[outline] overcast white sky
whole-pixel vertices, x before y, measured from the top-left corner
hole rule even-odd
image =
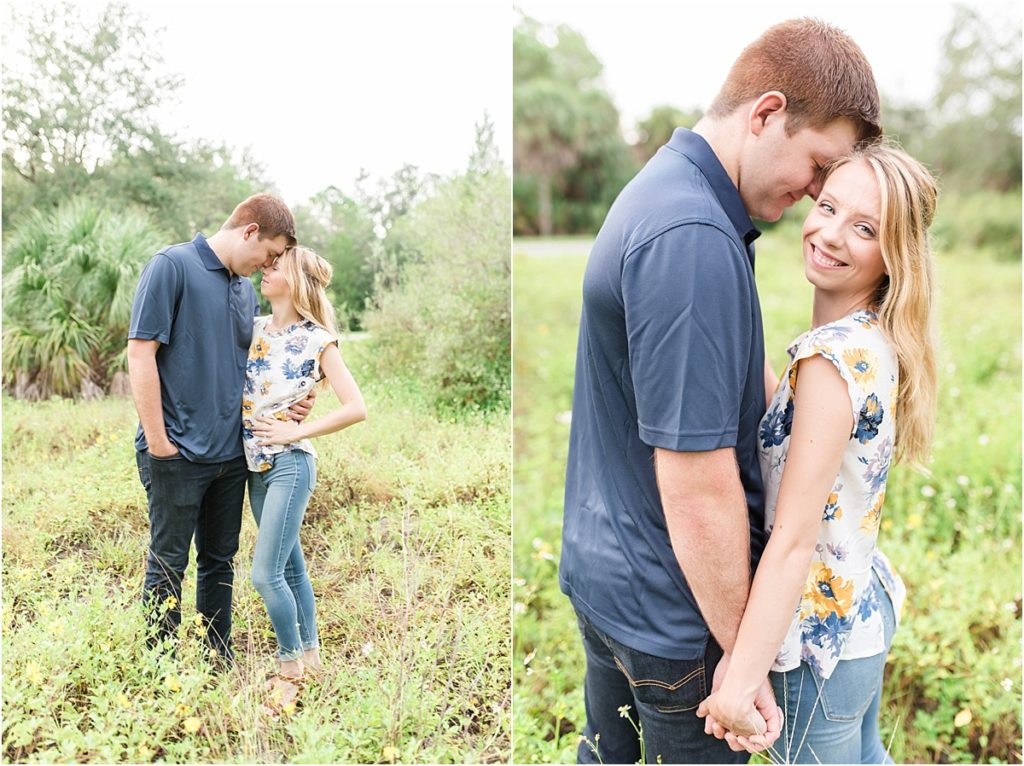
[[[388,177],[406,162],[441,175],[461,170],[473,146],[474,126],[487,111],[495,124],[497,144],[507,165],[511,166],[511,29],[517,17],[512,5],[543,22],[566,22],[580,31],[605,66],[605,80],[628,129],[655,104],[707,107],[738,51],[772,23],[799,15],[817,15],[849,31],[871,60],[883,93],[924,103],[934,91],[940,41],[952,18],[951,0],[832,3],[777,0],[754,3],[632,0],[628,3],[603,0],[358,0],[269,2],[256,0],[186,0],[175,3],[129,0],[165,32],[153,38],[170,71],[184,75],[184,84],[166,115],[164,128],[181,136],[222,141],[238,149],[249,148],[287,202],[294,205],[332,184],[350,192],[361,167],[377,178]],[[1020,6],[1012,2],[981,4],[1020,26]],[[94,9],[102,0],[74,0],[78,5]]]
[[[565,23],[582,33],[591,51],[603,62],[606,86],[619,109],[624,127],[629,130],[657,104],[707,108],[740,51],[773,24],[794,17],[813,16],[834,24],[852,36],[868,57],[883,95],[925,104],[935,91],[941,41],[952,20],[953,4],[950,0],[907,1],[807,2],[800,0],[763,0],[759,2],[661,2],[638,0],[628,3],[593,0],[514,0],[518,10],[544,23]],[[1015,24],[1020,35],[1020,5],[1016,2],[973,2],[969,4]]]
[[[504,0],[448,0],[424,2],[361,0],[264,2],[237,0],[160,2],[130,0],[130,4],[150,17],[148,26],[166,28],[153,44],[163,55],[169,71],[183,75],[185,81],[165,119],[164,128],[181,136],[223,141],[239,149],[248,147],[289,205],[299,204],[331,184],[350,192],[361,167],[376,177],[387,177],[407,162],[425,171],[445,174],[462,170],[473,148],[476,123],[489,113],[503,161],[511,168],[511,3]],[[93,9],[104,4],[101,0],[74,0],[81,7]]]

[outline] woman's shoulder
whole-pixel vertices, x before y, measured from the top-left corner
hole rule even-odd
[[[803,356],[823,352],[837,355],[851,348],[868,348],[875,351],[888,353],[891,345],[883,332],[876,313],[869,310],[859,310],[841,318],[812,329],[796,339],[790,347],[790,354]]]
[[[822,356],[833,364],[839,374],[847,383],[853,404],[857,406],[870,395],[877,395],[881,389],[888,390],[898,377],[898,367],[894,349],[888,341],[874,312],[862,310],[815,328],[799,338],[790,349],[791,356],[795,360],[816,356]]]
[[[311,321],[307,320],[309,332],[322,341],[337,341],[337,334],[330,331],[324,327]]]
[[[313,352],[319,352],[327,345],[332,342],[336,342],[337,338],[335,334],[311,320],[304,319],[295,326],[295,331],[301,334],[306,339],[305,344],[308,349]]]

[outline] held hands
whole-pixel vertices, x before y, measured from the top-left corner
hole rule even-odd
[[[770,747],[779,737],[783,721],[782,709],[778,707],[768,680],[764,680],[752,697],[748,694],[740,694],[723,684],[729,660],[727,654],[717,666],[712,683],[712,694],[701,703],[696,714],[705,719],[705,732],[726,741],[732,751],[760,752]]]
[[[298,430],[300,424],[293,420],[280,420],[273,418],[260,416],[256,418],[252,427],[252,432],[258,439],[258,444],[263,445],[289,444],[299,440]]]

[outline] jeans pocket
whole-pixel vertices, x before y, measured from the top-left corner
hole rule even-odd
[[[688,660],[675,660],[658,657],[637,651],[623,645],[606,636],[605,641],[611,651],[616,665],[626,677],[637,701],[648,704],[663,713],[676,713],[694,710],[705,697],[707,688],[704,659]]]
[[[154,498],[159,498],[162,503],[169,503],[175,507],[197,505],[202,501],[203,483],[196,474],[198,467],[179,454],[163,458],[153,456],[147,452],[146,464],[149,483],[148,491],[152,491]]]
[[[307,473],[308,485],[308,489],[311,494],[314,490],[317,482],[317,461],[313,456],[307,453],[303,453],[307,463],[308,469]]]
[[[141,483],[148,495],[151,488],[151,483],[148,458],[148,452],[136,452],[136,462],[139,478]]]
[[[854,721],[864,716],[880,684],[887,655],[886,651],[870,657],[846,660],[840,660],[829,679],[821,679],[815,672],[813,676],[820,691],[820,698],[823,714],[827,720],[835,722]]]

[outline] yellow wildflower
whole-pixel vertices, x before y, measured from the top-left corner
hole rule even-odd
[[[167,676],[164,680],[164,686],[170,691],[175,693],[181,690],[181,684],[179,679],[175,676]]]
[[[194,734],[198,732],[202,724],[202,720],[198,717],[193,716],[185,719],[182,723],[182,726],[188,734]]]
[[[397,748],[391,745],[383,747],[382,754],[384,759],[389,762],[394,763],[399,755],[399,752]]]
[[[34,685],[38,685],[42,683],[44,679],[44,677],[39,666],[33,661],[29,661],[26,666],[26,674],[30,683]]]

